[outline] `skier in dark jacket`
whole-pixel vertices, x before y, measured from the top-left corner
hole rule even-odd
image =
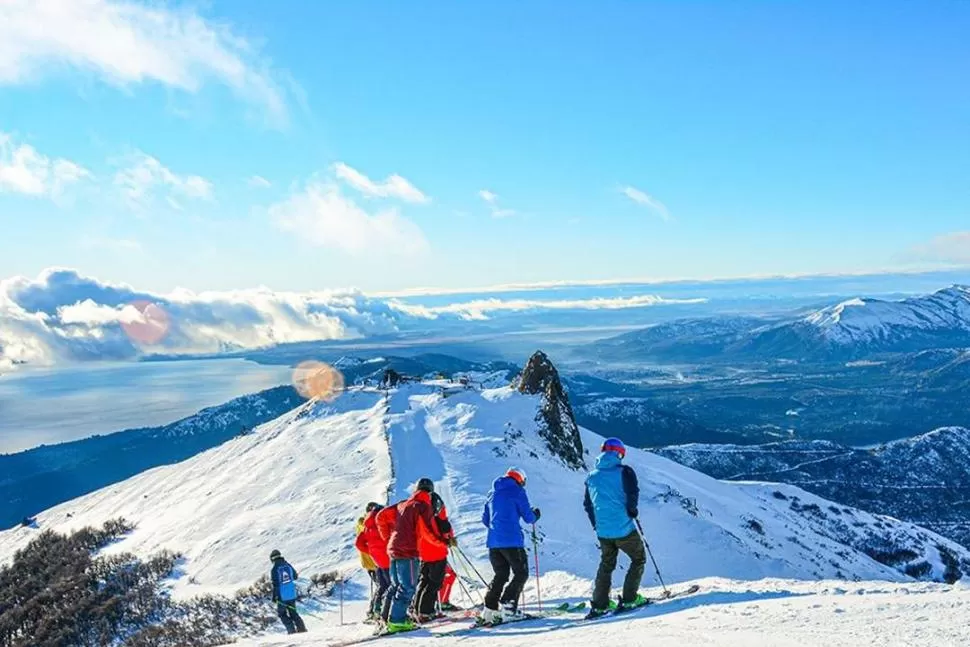
[[[532,508],[525,490],[526,476],[523,470],[511,467],[504,476],[495,480],[484,507],[482,521],[487,528],[487,545],[494,576],[484,600],[485,606],[481,619],[487,624],[497,624],[508,616],[517,613],[518,600],[529,575],[528,560],[524,547],[525,542],[520,520],[528,524],[535,524],[540,516],[539,508]],[[512,580],[506,587],[511,572]]]
[[[277,604],[277,612],[286,629],[288,634],[307,632],[304,622],[298,613],[295,605],[297,598],[296,580],[298,576],[297,571],[284,559],[279,550],[272,550],[270,557],[273,564],[271,572],[272,590],[272,601]]]
[[[646,562],[646,555],[643,541],[636,526],[638,515],[639,488],[636,474],[631,467],[621,464],[626,452],[624,444],[618,438],[609,438],[603,443],[596,467],[587,477],[584,507],[599,541],[601,552],[601,559],[596,577],[590,613],[591,617],[601,615],[614,606],[609,599],[613,572],[616,567],[618,554],[621,550],[630,558],[631,564],[625,578],[621,603],[621,607],[634,607],[642,605],[646,600],[638,592]]]

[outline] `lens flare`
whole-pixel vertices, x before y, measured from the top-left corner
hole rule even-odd
[[[307,399],[318,399],[328,402],[335,401],[343,391],[345,384],[343,375],[339,370],[323,362],[312,360],[299,363],[293,373],[293,383],[298,392]]]
[[[170,328],[170,319],[168,313],[158,304],[143,300],[130,303],[125,310],[133,309],[138,312],[132,312],[130,316],[121,322],[123,330],[131,340],[144,345],[153,345],[162,341],[168,333]]]

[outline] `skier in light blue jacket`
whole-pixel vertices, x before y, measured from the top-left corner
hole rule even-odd
[[[636,474],[632,468],[622,464],[626,451],[624,444],[618,438],[609,438],[603,443],[596,467],[587,477],[584,507],[599,541],[601,552],[601,559],[596,578],[591,606],[590,618],[601,615],[612,608],[631,608],[645,604],[647,599],[638,593],[646,562],[645,546],[636,526],[638,515],[639,488]],[[623,594],[619,606],[610,602],[609,595],[618,554],[621,550],[630,558],[631,564],[624,581]]]

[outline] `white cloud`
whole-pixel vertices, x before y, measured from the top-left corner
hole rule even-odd
[[[254,175],[248,179],[248,185],[253,188],[257,188],[262,189],[269,188],[273,185],[270,181],[263,177],[258,175]]]
[[[634,202],[640,205],[645,206],[652,210],[665,220],[670,220],[671,216],[666,206],[658,200],[645,192],[632,186],[620,187],[619,191]]]
[[[97,75],[107,82],[121,87],[151,81],[194,94],[211,79],[223,84],[244,100],[258,106],[276,124],[284,123],[288,114],[284,94],[268,73],[266,63],[260,60],[251,44],[233,33],[225,25],[210,23],[189,8],[170,9],[159,3],[141,4],[119,0],[3,0],[0,4],[0,84],[31,83],[46,72],[67,66]]]
[[[0,192],[14,192],[34,196],[51,196],[56,197],[62,194],[67,187],[83,179],[87,179],[93,177],[88,170],[73,162],[62,158],[52,159],[40,153],[28,144],[15,145],[12,136],[0,133]]]
[[[533,310],[615,310],[648,307],[662,305],[697,304],[707,302],[704,298],[690,299],[670,299],[654,295],[639,295],[628,297],[552,300],[510,299],[491,298],[431,307],[395,302],[391,302],[392,307],[413,316],[421,316],[431,318],[444,314],[456,315],[467,320],[488,320],[488,312],[517,312]]]
[[[940,235],[923,244],[916,246],[912,251],[912,256],[919,260],[943,263],[970,264],[970,231],[962,231]]]
[[[485,189],[478,191],[479,197],[487,203],[494,204],[498,198],[497,194]]]
[[[148,206],[156,195],[161,196],[173,209],[182,210],[178,198],[209,200],[213,199],[213,184],[199,175],[177,175],[155,158],[140,152],[134,155],[127,167],[116,173],[114,183],[122,192],[129,205],[136,208],[143,208]]]
[[[374,197],[394,198],[413,203],[429,203],[430,199],[406,179],[396,174],[391,175],[381,182],[375,182],[362,173],[342,162],[333,165],[333,171],[336,177],[355,189],[366,195]]]
[[[423,254],[429,246],[421,230],[416,224],[404,217],[393,207],[370,214],[349,198],[343,195],[335,183],[324,181],[313,181],[303,190],[292,195],[284,201],[274,205],[269,210],[270,216],[279,228],[315,245],[340,250],[351,255],[363,255],[377,253],[409,256]]]
[[[506,218],[516,215],[516,211],[512,209],[500,207],[498,203],[499,196],[495,193],[487,189],[483,189],[478,192],[478,196],[487,204],[492,218]]]

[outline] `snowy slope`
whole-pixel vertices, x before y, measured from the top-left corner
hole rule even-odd
[[[97,524],[120,515],[139,525],[130,537],[113,548],[145,555],[165,547],[185,554],[184,575],[178,580],[176,592],[188,595],[205,591],[231,592],[254,581],[268,571],[270,550],[278,547],[307,575],[354,562],[355,554],[349,540],[362,500],[384,500],[391,467],[382,425],[384,405],[380,392],[352,391],[333,404],[310,402],[257,429],[252,435],[242,436],[176,465],[160,467],[49,510],[37,516],[40,528],[68,529]],[[5,561],[37,531],[26,527],[0,533],[0,560]]]
[[[851,584],[836,581],[800,582],[777,580],[738,582],[713,578],[701,582],[703,592],[693,597],[663,603],[629,616],[583,625],[572,624],[573,617],[547,619],[448,638],[445,633],[456,629],[455,624],[434,630],[439,638],[429,642],[428,633],[405,634],[372,644],[416,647],[459,644],[465,647],[530,647],[543,643],[560,647],[586,647],[604,645],[631,647],[892,647],[962,647],[970,643],[970,628],[963,620],[970,611],[970,589],[931,584],[890,585],[877,583]],[[341,626],[335,608],[309,621],[310,633],[294,636],[266,637],[234,643],[239,647],[326,647],[341,641],[369,635],[369,626],[352,621],[364,613],[359,606],[349,606],[345,613],[346,623]]]

